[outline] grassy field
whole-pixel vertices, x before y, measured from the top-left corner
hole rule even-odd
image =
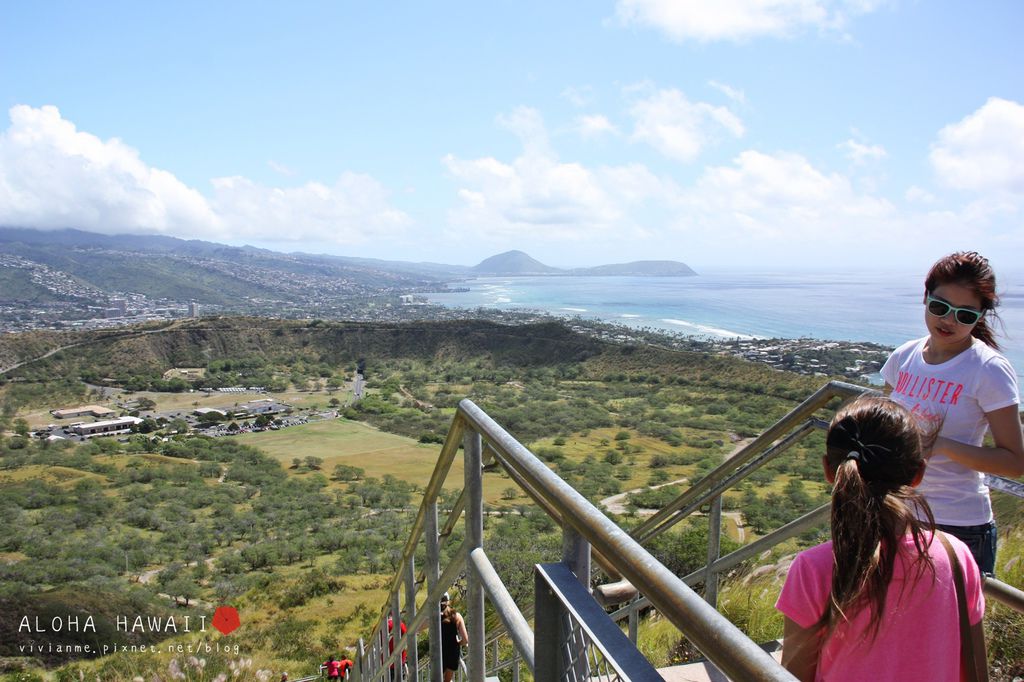
[[[28,465],[0,475],[0,483],[7,482],[17,483],[29,480],[40,480],[50,484],[69,489],[82,480],[92,479],[101,482],[106,479],[102,475],[61,466]]]
[[[276,431],[242,434],[236,437],[243,443],[256,447],[281,462],[284,467],[290,467],[293,459],[311,456],[323,458],[322,472],[329,477],[336,465],[343,464],[363,468],[366,476],[380,478],[388,474],[420,487],[426,486],[434,469],[441,445],[435,444],[421,444],[411,439],[383,432],[361,422],[339,419],[313,422]],[[462,488],[462,459],[457,457],[449,474],[450,488]]]

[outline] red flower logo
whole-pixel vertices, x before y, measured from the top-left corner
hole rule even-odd
[[[219,606],[215,612],[212,621],[212,625],[224,635],[229,634],[240,626],[240,620],[238,612],[234,607],[226,606]]]

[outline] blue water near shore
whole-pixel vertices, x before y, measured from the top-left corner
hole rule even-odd
[[[849,341],[867,341],[893,346],[925,335],[922,273],[861,272],[851,273],[773,273],[703,272],[697,277],[493,277],[450,283],[454,287],[468,287],[470,291],[429,295],[431,302],[451,307],[470,308],[484,307],[518,311],[538,310],[561,316],[578,316],[639,328],[646,327],[677,332],[705,339],[738,338],[813,338]],[[1008,277],[1000,272],[1001,316],[1006,329],[996,328],[1002,350],[1015,367],[1020,383],[1024,385],[1024,273]]]

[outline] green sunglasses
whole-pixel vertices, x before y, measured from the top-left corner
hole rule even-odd
[[[968,326],[974,325],[980,320],[985,311],[979,311],[971,308],[955,307],[947,302],[928,295],[926,299],[927,310],[931,315],[942,318],[948,315],[952,312],[956,321],[960,324]]]

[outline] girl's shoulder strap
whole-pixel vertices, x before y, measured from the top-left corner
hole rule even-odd
[[[961,663],[963,674],[963,679],[970,681],[978,680],[977,669],[968,612],[967,601],[963,571],[955,550],[946,533],[940,531],[936,532],[947,553],[954,583],[958,608],[961,651]]]

